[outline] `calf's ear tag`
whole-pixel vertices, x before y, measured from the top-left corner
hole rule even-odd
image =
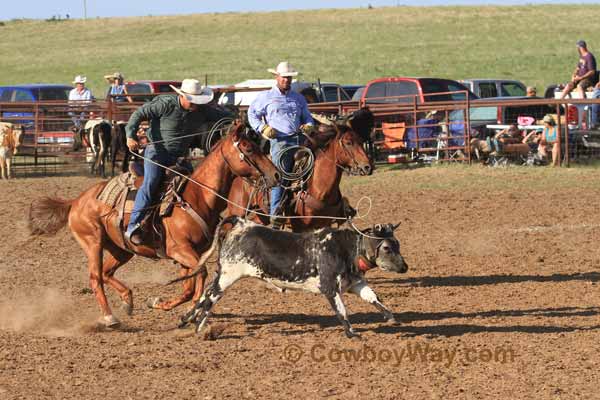
[[[245,156],[244,154],[240,152],[239,155],[240,160],[241,160],[243,161],[245,157]]]

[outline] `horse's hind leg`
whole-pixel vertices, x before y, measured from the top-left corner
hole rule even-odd
[[[133,295],[131,289],[119,280],[114,277],[114,275],[118,268],[130,260],[134,255],[122,249],[109,240],[106,240],[105,247],[106,252],[102,269],[103,279],[108,284],[117,291],[123,303],[122,308],[129,315],[131,315],[133,311]]]
[[[102,323],[108,327],[117,326],[120,322],[113,316],[105,294],[102,268],[103,260],[102,236],[104,233],[102,226],[92,225],[88,225],[86,231],[77,230],[73,230],[73,234],[80,245],[86,254],[88,259],[88,265],[90,286],[94,293],[97,301],[101,309],[102,315]]]

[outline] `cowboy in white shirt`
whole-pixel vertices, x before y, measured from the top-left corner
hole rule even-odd
[[[69,101],[91,101],[93,98],[91,91],[85,87],[85,83],[87,79],[85,76],[77,75],[72,83],[76,85],[76,88],[72,89],[69,94]]]
[[[84,105],[89,103],[93,98],[91,91],[85,87],[85,83],[87,79],[85,76],[77,75],[72,83],[76,85],[76,88],[72,89],[69,94],[69,101],[71,105]],[[79,131],[83,125],[84,114],[83,110],[79,115],[72,113],[68,113],[72,116],[72,120],[76,131]]]

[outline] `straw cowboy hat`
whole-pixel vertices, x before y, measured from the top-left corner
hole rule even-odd
[[[192,103],[201,105],[209,103],[214,98],[214,93],[211,88],[202,86],[198,80],[194,79],[184,79],[182,83],[180,88],[177,88],[172,85],[168,85],[177,93],[183,96]]]
[[[284,77],[294,77],[298,75],[298,71],[288,62],[286,61],[282,61],[284,62],[280,62],[275,69],[268,68],[268,72],[269,72],[275,75],[278,75]]]
[[[548,114],[544,116],[543,121],[545,123],[547,123],[552,126],[556,125],[556,122],[553,116],[549,114]]]
[[[81,83],[82,84],[86,83],[87,79],[85,76],[77,75],[72,83],[75,84]]]
[[[115,72],[115,73],[107,75],[104,76],[104,78],[110,82],[111,82],[117,79],[124,80],[124,79],[123,75],[119,72]]]

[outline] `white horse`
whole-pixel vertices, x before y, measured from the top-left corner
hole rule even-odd
[[[9,179],[12,177],[11,170],[11,158],[17,151],[17,147],[19,146],[22,132],[22,127],[10,123],[4,122],[0,122],[0,171],[2,179]]]

